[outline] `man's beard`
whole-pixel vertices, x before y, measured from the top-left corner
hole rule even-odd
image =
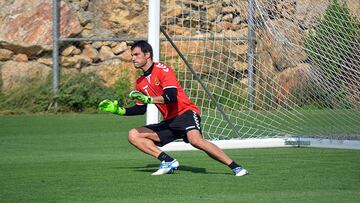
[[[146,64],[146,62],[141,64],[137,63],[134,63],[134,66],[137,68],[141,68],[145,66]]]

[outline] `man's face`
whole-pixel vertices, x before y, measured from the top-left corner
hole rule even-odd
[[[134,63],[135,68],[143,68],[147,62],[148,59],[150,59],[150,53],[144,53],[142,52],[140,47],[135,47],[131,52],[132,59],[133,65]]]

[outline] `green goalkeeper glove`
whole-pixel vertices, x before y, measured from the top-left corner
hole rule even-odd
[[[99,109],[103,111],[112,113],[120,115],[125,115],[126,111],[125,108],[121,107],[118,106],[118,101],[116,100],[113,102],[109,100],[103,100],[103,101],[99,103]]]
[[[131,99],[135,99],[139,101],[140,101],[145,104],[153,104],[154,102],[152,97],[148,96],[145,95],[139,92],[134,90],[135,91],[131,91],[129,94],[129,96]]]

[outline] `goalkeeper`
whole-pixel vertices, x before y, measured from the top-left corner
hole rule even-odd
[[[159,169],[151,175],[161,175],[171,173],[179,167],[179,162],[158,148],[167,144],[177,139],[181,139],[195,147],[205,152],[212,158],[228,166],[236,176],[242,176],[248,174],[247,170],[243,168],[231,159],[219,147],[203,138],[200,125],[200,113],[198,109],[190,100],[179,83],[173,70],[167,65],[153,62],[152,58],[153,54],[151,45],[142,40],[134,43],[131,49],[132,60],[134,67],[143,71],[143,75],[138,78],[136,82],[136,91],[130,92],[129,97],[137,101],[134,106],[128,108],[120,107],[116,101],[103,100],[99,105],[99,109],[103,111],[126,116],[145,114],[147,104],[155,104],[163,116],[163,121],[157,124],[153,124],[142,127],[131,129],[128,134],[128,139],[130,143],[143,152],[152,156],[160,160],[161,162]]]

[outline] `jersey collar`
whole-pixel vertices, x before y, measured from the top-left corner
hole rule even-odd
[[[151,67],[147,70],[143,72],[143,74],[145,77],[150,75],[153,69],[154,65],[154,63],[152,63]]]

